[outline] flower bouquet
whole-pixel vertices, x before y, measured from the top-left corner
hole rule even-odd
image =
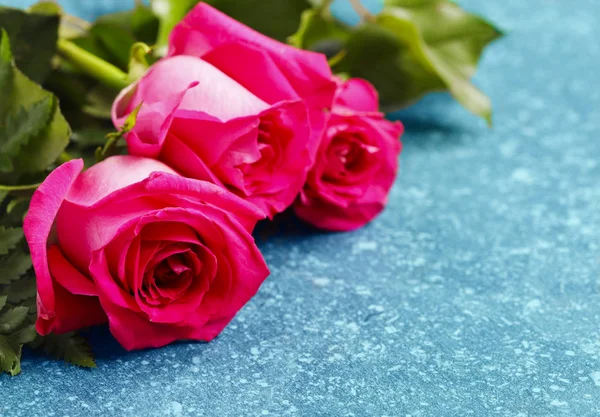
[[[289,210],[309,226],[330,231],[349,231],[366,225],[383,210],[398,171],[403,125],[388,120],[382,112],[406,107],[428,92],[447,90],[466,108],[491,123],[491,102],[470,81],[484,47],[502,34],[490,24],[446,0],[387,0],[373,11],[357,0],[330,1],[286,0],[224,0],[198,1],[155,0],[148,6],[138,2],[133,10],[104,15],[91,24],[64,13],[56,3],[41,2],[26,10],[0,7],[0,371],[18,375],[23,345],[80,366],[94,367],[92,349],[77,331],[107,323],[116,340],[127,350],[160,347],[176,341],[209,341],[217,336],[259,289],[270,272],[252,236],[256,223]],[[353,13],[354,22],[335,11],[345,7]]]

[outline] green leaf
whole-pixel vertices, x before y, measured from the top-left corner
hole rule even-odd
[[[9,309],[0,315],[0,334],[8,335],[15,331],[24,321],[27,317],[29,311],[28,307],[19,306]]]
[[[26,10],[30,13],[36,13],[50,15],[61,15],[63,11],[59,5],[51,1],[42,0],[34,4]]]
[[[0,226],[0,255],[6,255],[10,250],[14,249],[24,236],[22,228],[5,228],[4,226]]]
[[[60,18],[57,14],[47,13],[48,9],[43,13],[34,12],[30,13],[16,9],[0,7],[0,27],[4,28],[9,35],[15,61],[18,68],[33,81],[40,83],[45,80],[51,69],[51,59],[55,52]]]
[[[22,276],[32,267],[32,263],[30,255],[16,251],[6,256],[0,258],[0,284],[6,285],[18,279]]]
[[[286,39],[296,31],[300,24],[301,16],[303,12],[311,7],[310,1],[305,0],[208,0],[205,2],[210,4],[235,19],[270,37],[284,42]]]
[[[0,312],[4,307],[5,305],[7,300],[7,296],[0,296]]]
[[[90,89],[86,94],[86,103],[82,108],[83,112],[91,116],[102,119],[111,119],[111,114],[112,104],[116,95],[114,91],[102,85],[98,85]]]
[[[264,34],[277,40],[284,41],[298,29],[302,12],[311,7],[310,1],[305,0],[208,0],[205,2],[216,8],[235,19]],[[199,1],[195,0],[151,0],[151,7],[160,22],[158,37],[156,44],[163,53],[166,48],[170,32]]]
[[[132,33],[117,25],[109,22],[96,22],[91,28],[90,33],[97,38],[105,49],[111,54],[112,58],[110,62],[122,69],[126,69],[129,61],[129,55],[131,48],[136,41]]]
[[[20,344],[12,338],[0,334],[0,371],[8,373],[13,377],[21,372],[20,361],[22,344]]]
[[[0,32],[0,95],[4,98],[9,97],[12,93],[14,89],[12,59],[11,49],[8,36],[3,29]],[[5,114],[10,107],[10,103],[5,99],[0,101],[0,116]]]
[[[338,23],[329,13],[320,9],[309,9],[302,12],[300,25],[296,33],[288,38],[288,43],[299,48],[322,51],[323,47],[319,48],[319,44],[324,45],[326,49],[331,42],[336,42],[335,44],[340,50],[344,43],[349,37],[351,33],[349,28],[347,28]],[[324,51],[327,55],[327,50]]]
[[[6,32],[2,30],[0,34],[3,38],[0,42],[0,93],[0,120],[8,120],[8,114],[17,109],[20,113],[16,118],[19,123],[33,123],[33,126],[16,126],[15,115],[11,115],[11,131],[23,132],[20,139],[15,142],[19,144],[19,153],[13,157],[7,158],[5,153],[3,159],[3,169],[11,164],[15,173],[31,173],[43,171],[58,158],[66,146],[70,135],[70,129],[51,93],[46,91],[22,74],[14,65],[11,59],[11,53]],[[14,139],[6,137],[6,129],[2,129],[4,133],[0,135],[0,146],[7,147],[12,150],[16,149]],[[44,119],[48,119],[46,125],[42,127],[41,123]],[[48,117],[48,106],[53,107]]]
[[[23,327],[19,330],[12,334],[12,339],[17,343],[23,345],[31,342],[37,337],[37,333],[35,328],[35,324],[30,324]]]
[[[153,45],[157,37],[159,21],[149,7],[138,3],[134,9],[103,15],[96,20],[84,34],[72,37],[71,41],[79,47],[103,60],[115,65],[125,71],[129,62],[130,50],[137,41]]]
[[[159,49],[162,55],[166,50],[170,33],[173,29],[193,7],[199,0],[151,0],[151,9],[157,17],[159,21],[159,29],[156,41],[156,45]]]
[[[4,121],[0,121],[0,156],[0,160],[7,161],[0,166],[0,171],[7,172],[11,172],[13,169],[11,158],[16,156],[21,148],[28,143],[30,139],[40,134],[48,125],[56,107],[56,98],[52,95],[45,95],[38,102],[34,103],[26,111],[23,107],[16,109],[16,113],[12,114],[8,114]]]
[[[159,20],[149,7],[142,4],[136,4],[135,8],[131,10],[118,12],[104,15],[98,18],[95,22],[103,24],[107,23],[115,25],[127,31],[132,34],[136,41],[148,44],[154,44],[158,35]]]
[[[86,51],[103,60],[114,64],[114,58],[110,51],[106,49],[102,41],[88,31],[84,35],[76,37],[71,40],[74,44]]]
[[[304,12],[299,30],[287,40],[296,47],[308,48],[322,52],[331,58],[330,63],[336,72],[369,79],[379,91],[382,105],[386,110],[392,110],[410,105],[424,94],[434,91],[449,90],[461,104],[474,113],[491,122],[491,104],[488,98],[471,84],[470,80],[485,46],[502,34],[488,22],[466,12],[456,5],[446,0],[387,0],[384,12],[378,16],[369,16],[365,23],[357,28],[346,27],[337,22],[328,14],[327,3],[322,3],[315,8]]]
[[[0,216],[0,227],[15,227],[20,228],[23,224],[23,219],[29,207],[29,203],[33,190],[29,188],[31,185],[26,186],[12,186],[9,188],[19,188],[23,187],[23,190],[16,190],[21,194],[13,196],[6,206],[6,211],[4,215]],[[20,248],[20,243],[16,248]],[[9,255],[12,255],[12,251]]]
[[[91,147],[95,148],[99,146],[103,146],[106,141],[106,136],[111,133],[114,132],[114,128],[83,128],[85,129],[78,130],[74,132],[72,138],[72,142],[82,148],[87,148]]]
[[[36,281],[35,276],[29,275],[12,283],[8,288],[7,292],[8,298],[8,302],[14,305],[20,305],[25,300],[32,298],[36,296]]]
[[[82,337],[73,332],[64,334],[50,334],[44,337],[38,336],[35,341],[31,343],[32,348],[41,349],[50,355],[56,358],[80,367],[91,368],[95,368],[96,366],[92,352],[86,340]]]

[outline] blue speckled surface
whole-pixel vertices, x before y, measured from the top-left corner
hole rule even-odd
[[[497,22],[509,35],[486,53],[477,81],[495,102],[495,127],[491,131],[445,96],[430,97],[402,114],[407,128],[401,173],[386,212],[370,226],[350,234],[308,234],[288,225],[285,232],[260,243],[273,272],[259,293],[217,340],[209,344],[181,344],[158,350],[126,354],[101,329],[93,332],[98,354],[98,370],[88,371],[30,356],[23,362],[23,374],[17,378],[0,377],[0,416],[381,416],[600,416],[600,87],[597,76],[600,66],[600,4],[595,0],[472,1],[461,3]]]

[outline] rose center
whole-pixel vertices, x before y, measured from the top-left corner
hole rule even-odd
[[[257,145],[260,156],[255,162],[244,164],[239,167],[244,174],[244,185],[247,191],[252,191],[261,185],[265,180],[262,175],[255,177],[254,173],[275,172],[281,164],[288,163],[283,158],[284,151],[290,141],[293,137],[293,133],[275,114],[262,117],[258,129]]]
[[[156,264],[150,265],[144,274],[144,278],[141,293],[148,304],[155,305],[169,304],[179,299],[185,294],[192,284],[195,278],[201,274],[202,268],[202,263],[190,250],[182,252],[170,253]],[[164,250],[169,251],[168,247]]]
[[[179,254],[170,257],[162,261],[156,268],[154,272],[154,278],[157,286],[170,286],[177,285],[179,281],[188,277],[191,272],[190,268],[186,266],[184,257]]]
[[[327,152],[327,166],[324,173],[324,179],[330,181],[337,181],[342,180],[348,177],[362,174],[370,170],[373,166],[372,159],[379,151],[377,147],[366,144],[359,135],[355,134],[336,135],[332,140]]]

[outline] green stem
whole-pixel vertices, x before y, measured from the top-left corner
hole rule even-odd
[[[59,39],[57,45],[59,53],[72,64],[90,76],[109,87],[117,89],[122,89],[128,86],[127,78],[127,74],[115,66],[79,47],[74,43],[64,39]]]
[[[8,185],[0,185],[0,191],[10,191],[8,192],[17,191],[23,191],[34,190],[42,184],[40,183],[36,183],[38,184],[22,185],[16,185],[12,186]]]

